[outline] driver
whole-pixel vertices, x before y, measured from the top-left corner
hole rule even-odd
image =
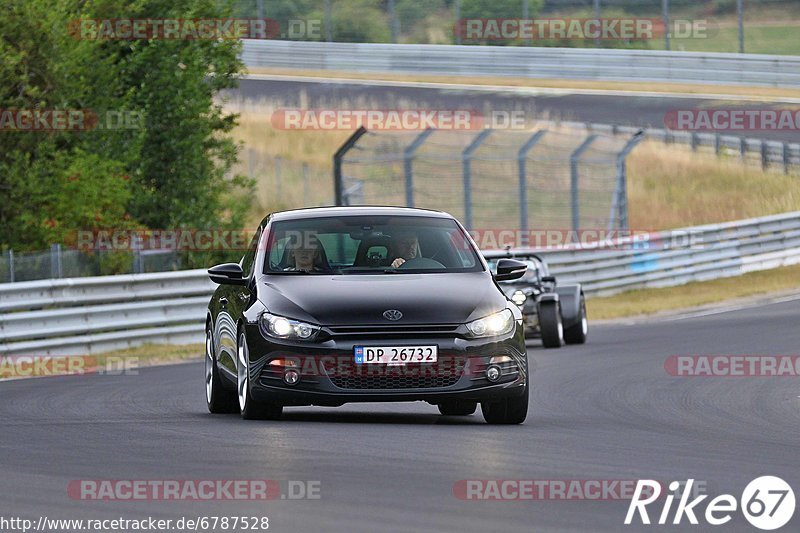
[[[418,253],[418,238],[416,233],[411,230],[401,230],[394,233],[389,256],[394,258],[391,263],[392,268],[397,268],[407,261],[416,258]]]

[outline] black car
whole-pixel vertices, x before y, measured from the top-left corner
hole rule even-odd
[[[528,267],[524,275],[513,280],[501,282],[505,294],[522,310],[526,338],[541,338],[543,346],[547,348],[557,348],[565,344],[585,344],[588,333],[588,320],[584,293],[581,285],[577,283],[559,285],[555,276],[551,276],[546,262],[534,251],[524,249],[484,250],[483,255],[488,262],[490,269],[494,270],[501,261],[511,258],[524,262]]]
[[[208,407],[212,413],[239,411],[244,418],[279,418],[284,406],[339,406],[347,402],[426,401],[437,406],[443,415],[471,415],[479,404],[488,423],[517,424],[525,420],[528,408],[529,379],[521,310],[506,298],[497,281],[517,279],[527,271],[525,263],[509,259],[497,262],[495,276],[458,220],[445,213],[418,209],[386,207],[332,207],[295,210],[271,214],[262,221],[242,261],[209,268],[210,279],[220,284],[209,303],[206,331],[206,387]]]

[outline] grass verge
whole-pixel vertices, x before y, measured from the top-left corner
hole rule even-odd
[[[729,300],[785,291],[800,287],[800,264],[776,269],[748,273],[740,276],[701,282],[695,282],[675,287],[633,290],[607,297],[587,298],[587,313],[591,320],[603,320],[654,314],[667,311],[695,307],[722,302]]]

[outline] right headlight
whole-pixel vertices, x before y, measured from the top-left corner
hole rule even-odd
[[[477,338],[482,337],[490,337],[509,333],[514,328],[514,316],[510,309],[507,308],[501,311],[473,321],[466,324],[471,337]]]
[[[302,340],[312,340],[317,334],[320,328],[318,326],[264,312],[259,320],[262,333],[267,336],[283,339]]]

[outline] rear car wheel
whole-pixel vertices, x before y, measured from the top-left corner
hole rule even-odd
[[[445,402],[438,404],[438,408],[441,414],[447,416],[466,416],[474,414],[477,408],[477,402],[460,400],[455,400],[453,401]]]
[[[560,306],[558,302],[546,302],[540,306],[539,313],[540,329],[543,346],[546,348],[558,348],[562,346],[564,338],[564,332],[562,319],[560,310]]]
[[[564,331],[564,339],[567,344],[585,344],[588,333],[588,321],[584,296],[581,293],[580,300],[580,305],[579,309],[578,322]]]
[[[214,346],[212,332],[209,326],[206,331],[205,354],[205,371],[206,393],[207,405],[209,412],[217,414],[224,413],[234,413],[238,412],[238,408],[236,396],[233,392],[223,388],[214,356]]]
[[[526,382],[523,395],[515,396],[496,401],[481,402],[481,408],[483,416],[486,422],[490,424],[521,424],[527,417],[529,397],[529,387]]]
[[[258,402],[252,398],[250,388],[249,363],[249,354],[245,332],[240,332],[237,348],[237,388],[240,413],[243,419],[270,419],[272,420],[279,419],[282,413],[282,405],[275,403]]]

